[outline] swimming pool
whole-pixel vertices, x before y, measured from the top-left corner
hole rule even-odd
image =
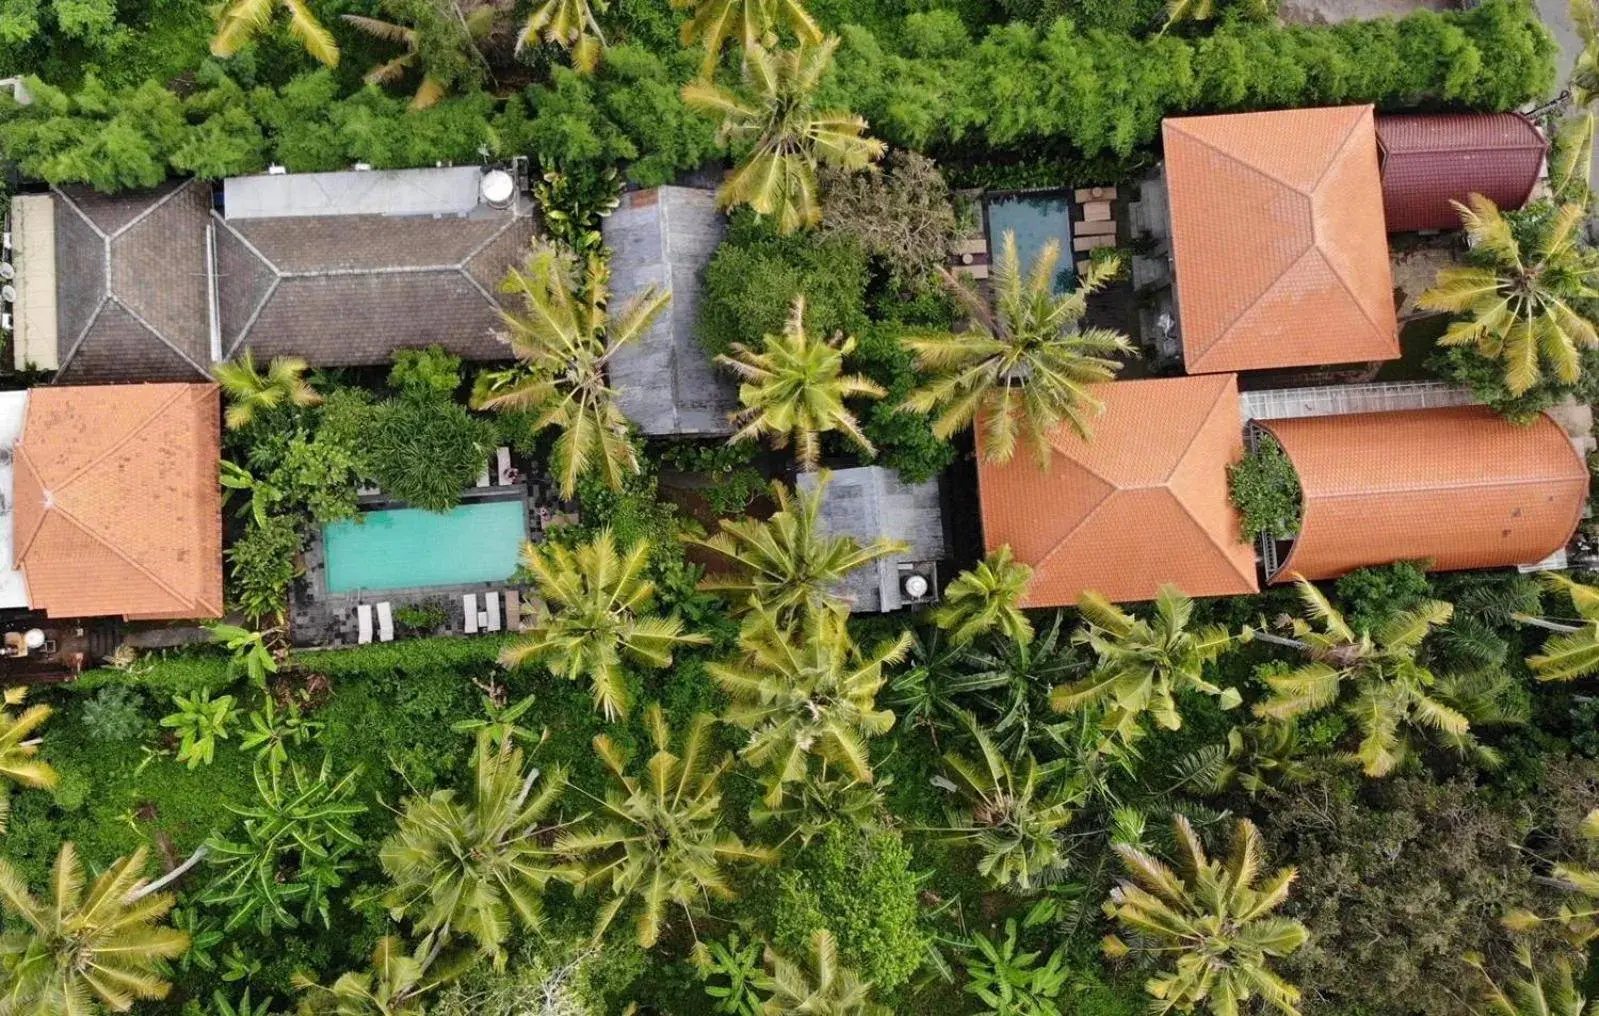
[[[327,587],[329,593],[502,581],[512,576],[518,565],[518,554],[526,533],[526,512],[522,499],[465,504],[443,514],[410,508],[365,512],[356,520],[343,520],[323,527]]]
[[[991,264],[997,263],[1003,248],[1002,239],[1007,230],[1015,232],[1019,257],[1024,277],[1048,241],[1059,240],[1061,249],[1061,256],[1055,280],[1055,292],[1066,292],[1075,286],[1075,274],[1069,201],[1063,191],[990,198],[987,203],[988,233]]]

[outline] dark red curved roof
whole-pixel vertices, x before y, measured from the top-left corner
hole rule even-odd
[[[1450,200],[1465,202],[1469,193],[1481,193],[1506,210],[1524,206],[1539,177],[1548,146],[1543,134],[1525,117],[1514,113],[1384,115],[1375,119],[1381,161],[1384,210],[1388,232],[1460,228],[1460,219]]]

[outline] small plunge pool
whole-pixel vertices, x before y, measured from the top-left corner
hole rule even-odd
[[[1072,247],[1070,202],[1064,190],[989,197],[986,202],[990,265],[998,263],[1003,247],[1003,236],[1008,230],[1015,233],[1022,272],[1025,279],[1039,253],[1050,240],[1059,240],[1061,255],[1055,278],[1055,291],[1062,294],[1075,287],[1075,257]]]
[[[505,581],[517,571],[519,550],[526,537],[526,511],[523,499],[466,503],[442,514],[412,508],[366,511],[355,519],[331,523],[322,529],[328,593],[336,593]]]

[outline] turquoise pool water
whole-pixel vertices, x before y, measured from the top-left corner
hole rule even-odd
[[[519,548],[526,537],[526,509],[521,499],[460,505],[446,514],[414,509],[377,510],[323,527],[327,587],[330,593],[501,581],[510,577],[517,569]]]
[[[1075,284],[1075,274],[1069,201],[1063,193],[1041,193],[990,199],[987,204],[988,230],[991,263],[998,261],[1002,247],[1002,239],[1007,230],[1015,233],[1022,270],[1025,275],[1048,241],[1059,240],[1062,253],[1055,280],[1055,292],[1068,292]]]

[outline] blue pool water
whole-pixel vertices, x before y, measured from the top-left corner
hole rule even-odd
[[[1019,195],[990,199],[987,204],[988,230],[991,263],[997,262],[1001,252],[1003,235],[1008,231],[1015,232],[1021,266],[1024,278],[1047,242],[1053,239],[1060,241],[1061,255],[1055,281],[1055,291],[1062,294],[1075,286],[1075,274],[1069,200],[1061,192]]]
[[[462,505],[444,514],[415,509],[382,510],[363,513],[359,520],[344,520],[323,527],[327,589],[331,593],[500,581],[509,578],[517,569],[519,549],[526,536],[525,504],[519,499]]]

